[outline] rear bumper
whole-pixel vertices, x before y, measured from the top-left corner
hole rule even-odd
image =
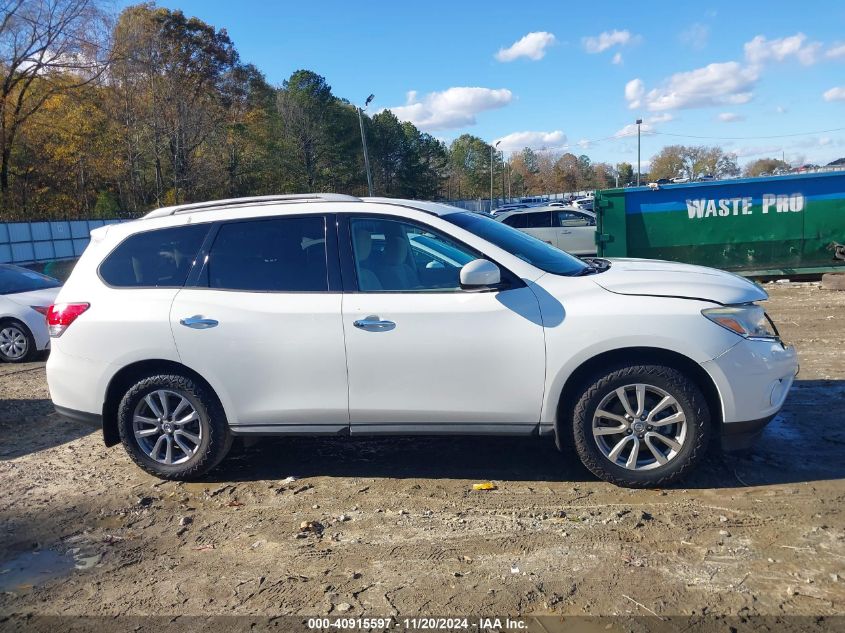
[[[741,422],[735,422],[722,425],[721,434],[721,448],[725,451],[739,451],[748,449],[754,444],[762,433],[764,429],[777,414],[772,414],[756,420]]]
[[[66,419],[72,421],[82,423],[97,429],[102,429],[103,420],[101,415],[93,413],[71,409],[54,404],[54,407],[57,414]]]

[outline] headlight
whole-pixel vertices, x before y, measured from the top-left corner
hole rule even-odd
[[[702,310],[702,315],[721,326],[745,338],[757,340],[770,340],[778,338],[778,334],[762,307],[754,304],[711,308]]]

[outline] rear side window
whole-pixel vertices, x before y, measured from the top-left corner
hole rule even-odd
[[[209,224],[198,224],[148,231],[130,236],[125,240],[104,260],[99,269],[102,279],[108,284],[115,287],[179,287],[183,286],[209,227]]]
[[[505,224],[514,228],[527,228],[527,217],[529,214],[524,213],[520,213],[508,217],[503,220]]]
[[[550,228],[552,225],[552,212],[539,212],[535,213],[527,213],[527,228]]]
[[[211,248],[204,276],[210,288],[233,290],[275,292],[319,292],[328,290],[325,232],[325,219],[321,216],[306,216],[236,222],[222,225]]]

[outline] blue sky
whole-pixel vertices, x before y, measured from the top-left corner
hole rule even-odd
[[[337,95],[362,102],[370,92],[376,95],[370,111],[389,108],[446,142],[467,131],[489,141],[503,139],[502,147],[511,150],[525,146],[587,153],[593,159],[611,162],[636,161],[636,139],[625,126],[644,118],[643,161],[667,144],[718,144],[738,154],[740,163],[784,152],[788,161],[823,163],[845,155],[845,128],[845,112],[845,2],[642,2],[571,2],[374,2],[222,0],[162,0],[158,4],[193,15],[228,31],[244,61],[254,63],[273,84],[279,84],[295,69],[306,68],[325,76]]]

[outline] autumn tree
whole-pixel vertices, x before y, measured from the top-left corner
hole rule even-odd
[[[782,160],[774,158],[764,158],[753,161],[745,166],[744,175],[750,177],[755,177],[764,174],[772,174],[779,170],[789,171],[790,165]]]
[[[106,17],[98,0],[0,0],[0,207],[9,207],[8,197],[13,169],[15,144],[28,121],[55,95],[87,84],[97,79],[105,68],[104,46]]]
[[[740,172],[735,156],[717,147],[672,145],[665,147],[652,158],[650,165],[650,177],[654,179],[684,176],[692,179],[700,175],[707,174],[722,178],[737,176]]]

